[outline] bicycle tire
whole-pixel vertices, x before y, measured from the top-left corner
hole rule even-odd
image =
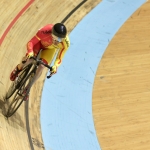
[[[22,79],[22,82],[19,88],[18,88],[14,97],[8,108],[7,112],[5,116],[7,117],[11,117],[18,109],[24,100],[24,99],[27,95],[29,93],[29,89],[28,91],[24,96],[21,97],[23,98],[18,99],[17,100],[18,96],[22,95],[22,92],[20,95],[19,93],[22,89],[23,85],[24,87],[28,86],[26,84],[27,82],[30,86],[30,78],[31,80],[30,76],[32,76],[32,74],[34,71],[34,69],[32,70],[31,71],[24,79],[23,81]],[[28,87],[29,88],[30,90],[30,87]],[[23,90],[24,92],[24,89]]]
[[[22,100],[21,99],[19,103],[15,103],[18,104],[17,107],[10,112],[10,107],[11,107],[10,105],[6,114],[6,116],[7,118],[12,116],[18,109],[22,103],[24,101]],[[11,105],[13,104],[12,102]],[[16,102],[15,100],[14,102]]]
[[[18,79],[14,81],[13,80],[6,94],[5,98],[6,100],[10,98],[20,86],[22,81],[23,81],[24,77],[27,76],[28,73],[32,65],[33,64],[28,64],[30,65],[25,66],[20,73],[19,72]]]

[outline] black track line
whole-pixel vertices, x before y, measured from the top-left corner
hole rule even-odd
[[[28,110],[29,104],[28,100],[26,103],[25,101],[25,112],[26,124],[26,128],[29,141],[29,142],[31,149],[32,150],[34,150],[34,148],[31,135],[30,133],[29,120],[29,111]],[[87,0],[84,0],[76,6],[65,18],[60,22],[63,23],[72,15],[72,14],[84,4]]]

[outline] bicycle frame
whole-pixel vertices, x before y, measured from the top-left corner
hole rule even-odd
[[[30,70],[32,71],[30,71],[31,75],[29,80],[30,80],[28,85],[27,86],[28,88],[27,93],[31,92],[30,91],[30,87],[31,88],[35,80],[35,78],[36,72],[40,64],[41,64],[50,69],[50,72],[52,68],[48,65],[46,64],[41,60],[36,57],[32,57],[29,59],[33,59],[32,60],[31,64],[35,66],[32,66],[31,69],[32,67],[34,68]],[[49,79],[53,74],[54,73],[50,73],[49,77],[48,75],[47,78]]]

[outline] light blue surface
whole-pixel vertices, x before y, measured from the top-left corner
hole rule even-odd
[[[100,145],[98,142],[94,125],[92,113],[92,91],[94,79],[98,65],[101,59],[103,54],[109,43],[118,30],[127,19],[146,1],[144,0],[103,0],[100,4],[87,15],[75,28],[70,34],[71,46],[66,54],[62,64],[59,68],[58,73],[51,78],[45,82],[42,96],[41,111],[41,119],[42,131],[44,143],[46,150],[100,150]]]

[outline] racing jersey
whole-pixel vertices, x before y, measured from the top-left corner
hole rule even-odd
[[[30,53],[30,52],[34,52],[34,54],[38,54],[38,53],[40,49],[45,50],[59,49],[58,50],[58,51],[55,62],[54,61],[54,65],[59,66],[61,63],[65,53],[69,47],[70,45],[70,41],[68,35],[64,38],[62,42],[61,41],[58,45],[54,45],[53,43],[52,34],[51,36],[53,25],[54,24],[49,24],[45,26],[38,30],[38,31],[34,37],[27,43],[27,52]]]

